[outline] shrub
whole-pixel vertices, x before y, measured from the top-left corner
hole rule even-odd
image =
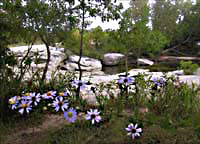
[[[183,69],[185,74],[189,74],[187,75],[192,74],[193,74],[193,71],[194,73],[196,69],[197,71],[198,66],[199,68],[198,64],[191,63],[193,62],[191,61],[181,61],[180,64],[179,69]]]

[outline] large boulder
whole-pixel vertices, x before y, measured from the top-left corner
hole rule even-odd
[[[81,68],[84,71],[100,71],[102,69],[102,65],[100,61],[96,59],[87,57],[82,57],[80,62]],[[70,56],[68,60],[65,62],[64,63],[66,64],[60,66],[62,67],[60,68],[71,71],[79,70],[78,64],[79,56],[75,55],[71,56]]]
[[[126,56],[120,53],[107,53],[105,54],[104,55],[103,60],[103,64],[106,65],[110,66],[119,65],[121,63],[123,63],[125,57]]]

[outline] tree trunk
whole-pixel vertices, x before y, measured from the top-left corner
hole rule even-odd
[[[22,80],[24,75],[26,71],[26,66],[23,72],[23,63],[28,56],[36,39],[36,37],[35,37],[32,42],[28,48],[28,50],[26,54],[22,59],[20,65],[20,76],[18,80],[21,81]]]
[[[48,70],[48,67],[50,60],[51,53],[50,52],[49,43],[46,41],[45,40],[42,36],[40,36],[43,43],[45,44],[47,52],[47,58],[45,67],[43,71],[43,75],[42,76],[41,81],[44,81],[46,78],[46,74]]]
[[[83,5],[82,10],[83,11],[82,16],[81,34],[80,47],[80,52],[79,56],[78,65],[80,73],[79,76],[79,80],[81,80],[82,75],[82,71],[80,63],[82,57],[83,49],[83,35],[84,31],[85,19],[85,8],[84,4],[85,6],[84,0],[82,1]]]

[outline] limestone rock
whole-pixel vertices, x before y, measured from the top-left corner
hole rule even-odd
[[[112,66],[116,65],[120,65],[119,64],[124,62],[125,55],[124,55],[120,53],[106,53],[108,54],[104,54],[103,63],[105,65]]]
[[[102,65],[100,61],[99,60],[87,57],[82,57],[80,62],[81,66],[81,69],[84,71],[101,71],[102,67]],[[67,70],[72,71],[79,70],[78,64],[79,56],[75,55],[71,56],[70,56],[67,62],[64,62],[67,64],[60,66],[63,68]]]
[[[137,58],[137,63],[140,65],[153,65],[155,63],[153,61],[146,59],[139,58],[138,60]]]

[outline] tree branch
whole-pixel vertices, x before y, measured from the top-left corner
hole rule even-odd
[[[48,70],[48,67],[50,60],[51,53],[50,52],[49,44],[44,38],[41,34],[39,34],[42,41],[45,45],[46,46],[47,54],[47,58],[45,67],[43,71],[43,75],[42,76],[41,81],[44,81],[46,77],[46,74]]]
[[[21,81],[25,73],[26,69],[26,66],[23,72],[23,63],[28,56],[32,48],[32,47],[36,40],[36,38],[35,36],[31,44],[28,48],[28,50],[26,54],[22,59],[20,65],[20,76],[18,80]]]
[[[187,38],[186,40],[181,43],[179,43],[179,44],[167,49],[162,51],[161,53],[163,54],[173,50],[174,52],[175,50],[175,49],[186,43],[190,40],[191,36],[191,33]],[[178,52],[177,49],[176,52]]]

